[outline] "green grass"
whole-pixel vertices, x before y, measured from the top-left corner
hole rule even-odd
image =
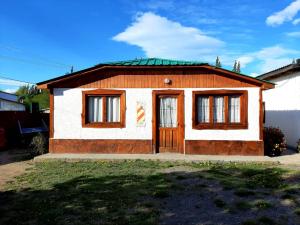
[[[300,216],[300,208],[296,208],[298,209],[295,209],[294,213],[299,216]]]
[[[236,209],[239,210],[243,211],[248,210],[252,208],[252,205],[246,201],[236,201],[235,204]]]
[[[218,198],[214,200],[214,205],[215,203],[216,207],[220,208],[224,208],[226,205],[226,201],[225,203],[222,199],[218,199]]]
[[[261,217],[256,220],[247,220],[241,223],[241,225],[277,225],[276,221],[268,217],[264,216],[262,217]]]
[[[247,189],[241,188],[239,189],[238,189],[233,193],[236,195],[240,197],[244,197],[251,196],[255,195],[255,192],[252,191]]]
[[[17,181],[9,185],[8,190],[4,196],[0,195],[0,199],[11,203],[3,207],[0,206],[1,214],[7,215],[3,218],[0,214],[0,224],[27,224],[23,221],[30,221],[28,224],[98,224],[100,220],[104,224],[156,224],[158,219],[158,212],[155,205],[155,198],[164,198],[168,196],[169,182],[166,177],[157,172],[157,168],[163,168],[168,167],[168,164],[161,164],[153,162],[134,161],[129,161],[122,163],[109,162],[77,163],[65,163],[61,162],[37,163],[34,172],[30,173],[18,178]]]
[[[272,204],[269,202],[265,200],[257,200],[254,204],[255,207],[261,210],[272,208]]]
[[[250,203],[245,199],[256,198],[257,193],[267,193],[272,194],[275,190],[280,197],[285,194],[296,195],[296,190],[291,191],[292,186],[288,186],[281,175],[286,175],[288,171],[275,167],[271,169],[269,165],[253,164],[242,164],[230,163],[226,164],[165,162],[134,160],[123,161],[75,162],[63,162],[59,161],[38,163],[27,173],[19,177],[7,186],[5,192],[0,192],[0,224],[41,224],[45,225],[52,224],[68,225],[73,224],[103,224],[107,225],[144,224],[154,225],[159,223],[161,205],[170,198],[172,198],[172,192],[184,193],[188,188],[196,192],[198,196],[205,196],[217,186],[224,192],[234,193],[232,202],[226,202],[220,193],[217,198],[212,198],[214,205],[219,208],[224,208],[236,213],[242,213],[248,210],[271,208],[270,203],[263,199]],[[199,171],[182,173],[175,171],[166,173],[162,172],[178,166],[182,168],[183,164],[186,168],[197,169]],[[199,201],[197,207],[205,208],[206,202]],[[260,224],[264,224],[269,221],[262,221],[258,219],[253,220]],[[196,182],[193,187],[182,183],[188,182]],[[251,221],[245,221],[244,224],[251,224]]]

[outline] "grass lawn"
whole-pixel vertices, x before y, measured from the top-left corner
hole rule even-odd
[[[5,191],[0,192],[0,224],[105,224],[109,225],[116,224],[204,224],[208,225],[223,224],[259,225],[278,224],[291,225],[300,224],[300,171],[289,170],[270,165],[225,163],[227,164],[162,162],[135,160],[136,161],[98,162],[50,162],[38,163],[26,173],[7,185]]]

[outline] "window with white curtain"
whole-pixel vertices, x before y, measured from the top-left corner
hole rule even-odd
[[[205,90],[203,91],[193,91],[193,112],[192,123],[193,129],[248,129],[248,92],[245,90]]]
[[[107,115],[106,120],[108,122],[120,122],[120,97],[116,97],[111,96],[113,97],[106,97],[106,105],[107,103],[106,110]]]
[[[171,97],[164,97],[160,98],[160,127],[177,127],[177,98]]]
[[[197,118],[199,123],[209,123],[209,96],[198,96],[197,99]]]
[[[224,104],[224,96],[214,96],[214,105],[213,109],[214,117],[214,122],[217,123],[224,123],[225,121],[225,117],[224,113],[225,109]]]
[[[106,119],[105,121],[110,123],[115,122],[120,122],[120,97],[118,96],[91,96],[89,97],[88,98],[88,122],[91,123],[97,123],[104,122],[104,117],[103,119],[104,114],[104,110],[105,110],[106,110]],[[104,109],[103,105],[103,101],[104,97],[106,100],[106,104],[105,109]]]
[[[99,122],[103,122],[103,101],[102,97],[88,97],[88,122],[91,123]]]
[[[240,123],[240,96],[229,96],[228,99],[229,120],[230,123]]]

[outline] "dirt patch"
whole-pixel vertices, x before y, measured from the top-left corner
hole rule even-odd
[[[6,183],[13,180],[16,176],[18,176],[22,174],[28,169],[33,166],[33,163],[28,154],[26,154],[25,150],[18,149],[15,149],[11,150],[0,152],[0,172],[1,170],[0,177],[0,190],[3,190]]]

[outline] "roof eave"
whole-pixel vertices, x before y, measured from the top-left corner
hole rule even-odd
[[[129,65],[131,66],[117,65],[99,65],[83,70],[75,72],[74,73],[62,76],[52,79],[37,83],[37,87],[40,89],[50,89],[56,84],[69,79],[72,79],[97,70],[108,69],[124,69],[128,68],[137,69],[145,69],[154,68],[158,69],[161,68],[166,69],[171,67],[172,68],[206,68],[221,72],[221,73],[225,73],[231,76],[236,76],[241,78],[242,79],[256,84],[264,89],[270,89],[276,87],[273,83],[255,78],[245,75],[233,72],[225,69],[212,66],[206,63],[202,63],[204,64],[194,65],[177,65],[155,66],[151,66],[147,65],[141,66],[142,65],[135,66]]]
[[[268,72],[264,74],[257,76],[256,78],[260,79],[264,79],[267,80],[272,79],[283,76],[287,75],[288,73],[300,70],[300,65],[296,64],[291,64],[289,65],[276,70]]]

